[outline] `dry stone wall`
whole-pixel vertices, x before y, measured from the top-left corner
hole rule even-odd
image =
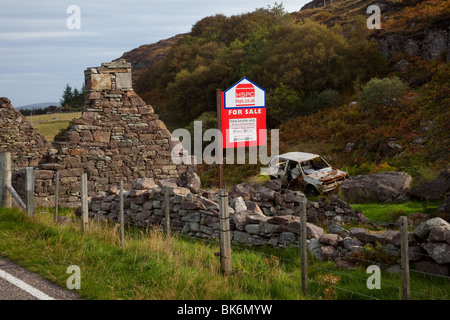
[[[12,170],[27,167],[36,167],[41,163],[47,161],[47,153],[49,150],[49,144],[45,138],[32,126],[18,110],[16,110],[9,99],[5,97],[0,97],[0,152],[11,152]]]
[[[341,199],[334,195],[329,200],[322,198],[312,202],[308,201],[306,206],[308,250],[316,260],[334,260],[338,266],[345,268],[352,267],[365,259],[364,252],[381,245],[385,256],[389,256],[394,265],[388,270],[395,273],[399,268],[395,263],[399,260],[400,248],[400,232],[396,230],[371,231],[367,228],[357,227],[351,228],[345,227],[349,223],[362,225],[366,224],[372,228],[377,226],[367,220],[361,212],[355,212]],[[253,187],[245,184],[236,185],[229,193],[229,205],[231,238],[233,242],[247,245],[258,246],[266,245],[276,247],[298,246],[300,231],[299,207],[301,194],[294,191],[279,189],[278,181],[270,181],[264,186]],[[219,238],[219,208],[217,194],[211,191],[201,190],[196,194],[186,188],[174,186],[171,192],[169,204],[171,228],[187,236],[203,238]],[[411,216],[410,224],[416,223],[415,230],[409,233],[409,259],[413,268],[419,271],[448,276],[450,271],[450,224],[441,218],[417,217]],[[146,227],[161,228],[165,223],[165,209],[164,189],[154,183],[153,179],[138,179],[133,181],[131,190],[125,193],[124,202],[125,221],[130,224]],[[119,211],[119,197],[117,191],[109,194],[102,194],[94,197],[89,205],[89,216],[104,220],[117,221]]]

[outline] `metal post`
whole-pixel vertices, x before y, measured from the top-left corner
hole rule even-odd
[[[307,200],[304,195],[301,199],[301,203],[300,226],[300,236],[301,258],[301,277],[302,291],[304,295],[307,295],[308,288],[307,259],[307,232],[306,225],[307,221],[306,214],[306,204]]]
[[[171,230],[170,225],[170,188],[166,186],[165,189],[165,228],[166,236],[169,237],[170,237]]]
[[[222,90],[217,88],[216,93],[217,117],[217,127],[219,131],[223,134],[222,129],[222,119],[221,115],[222,111]],[[223,183],[223,148],[217,148],[216,152],[218,152],[219,170],[219,189],[223,189],[224,188]]]
[[[228,275],[232,274],[231,253],[231,246],[230,227],[228,207],[228,195],[226,191],[227,190],[219,189],[219,211],[220,243],[220,261],[221,269],[224,275]]]
[[[123,179],[121,179],[120,182],[119,200],[120,200],[119,216],[120,230],[120,242],[122,247],[123,247],[125,242],[124,239],[124,196],[123,183]]]
[[[59,171],[56,171],[55,174],[55,204],[54,221],[57,222],[59,205]]]
[[[410,282],[409,265],[408,232],[408,222],[406,217],[402,216],[400,219],[400,230],[401,252],[401,260],[402,282],[402,296],[403,300],[410,300]]]
[[[86,231],[88,223],[88,200],[87,179],[87,175],[88,174],[84,173],[81,176],[81,211],[82,231]]]
[[[11,167],[11,156],[10,152],[4,152],[0,154],[0,207],[8,208],[12,208],[12,197],[8,190],[7,191],[7,186],[11,186],[11,174],[12,176]]]
[[[26,207],[28,214],[30,217],[34,217],[35,215],[34,201],[35,179],[35,173],[34,168],[30,167],[26,167],[25,170],[26,176],[25,193],[25,197]]]

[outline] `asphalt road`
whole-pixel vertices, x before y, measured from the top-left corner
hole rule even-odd
[[[0,256],[0,300],[73,300],[80,299],[75,291],[69,290],[52,283],[40,276]]]

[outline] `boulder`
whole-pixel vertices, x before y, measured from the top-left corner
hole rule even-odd
[[[423,239],[427,239],[430,233],[432,228],[436,227],[440,227],[444,229],[450,229],[450,224],[444,220],[438,217],[436,217],[423,222],[417,227],[415,228],[414,233],[415,234],[419,237]]]
[[[411,193],[411,196],[422,200],[435,201],[439,200],[444,198],[445,194],[450,191],[450,166],[440,172],[437,178],[431,181],[422,183],[417,186]]]
[[[201,185],[201,181],[198,175],[194,172],[190,171],[186,171],[180,175],[179,176],[176,182],[179,187],[183,187],[188,189],[193,193],[197,194],[199,192]]]
[[[403,172],[383,172],[369,175],[359,175],[351,178],[342,183],[340,189],[345,200],[352,203],[375,202],[397,203],[409,200],[408,199],[408,195],[411,190],[412,177]]]
[[[426,243],[422,244],[422,246],[431,257],[434,261],[440,264],[445,264],[450,263],[450,245],[446,243]]]
[[[367,242],[374,243],[378,242],[382,244],[393,244],[395,243],[395,239],[398,237],[399,231],[391,231],[391,230],[383,232],[374,232],[367,229],[361,228],[351,228],[350,233],[359,240],[363,242]]]

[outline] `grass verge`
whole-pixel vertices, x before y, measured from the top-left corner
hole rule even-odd
[[[301,292],[300,269],[300,251],[297,247],[281,248],[260,247],[252,248],[233,244],[233,265],[234,275],[225,277],[220,273],[219,258],[213,254],[219,251],[218,241],[193,239],[175,235],[169,240],[159,231],[130,228],[126,229],[126,243],[124,247],[120,247],[116,224],[91,222],[88,232],[83,233],[77,220],[70,210],[65,213],[77,222],[59,226],[52,221],[52,213],[40,208],[35,218],[29,218],[25,213],[15,209],[0,209],[0,254],[64,287],[69,276],[66,272],[69,265],[78,265],[81,270],[81,289],[78,293],[84,298],[98,300],[120,299],[193,300],[241,299],[246,300],[301,300],[306,298]],[[367,276],[365,266],[340,271],[332,262],[318,262],[310,258],[309,263],[309,299],[401,299],[401,275],[382,272],[382,288],[378,290],[369,290],[366,285]],[[411,280],[414,299],[450,299],[450,284],[438,278],[411,273]],[[340,278],[332,294],[327,296],[324,292],[330,286],[321,284],[316,280],[327,273]]]

